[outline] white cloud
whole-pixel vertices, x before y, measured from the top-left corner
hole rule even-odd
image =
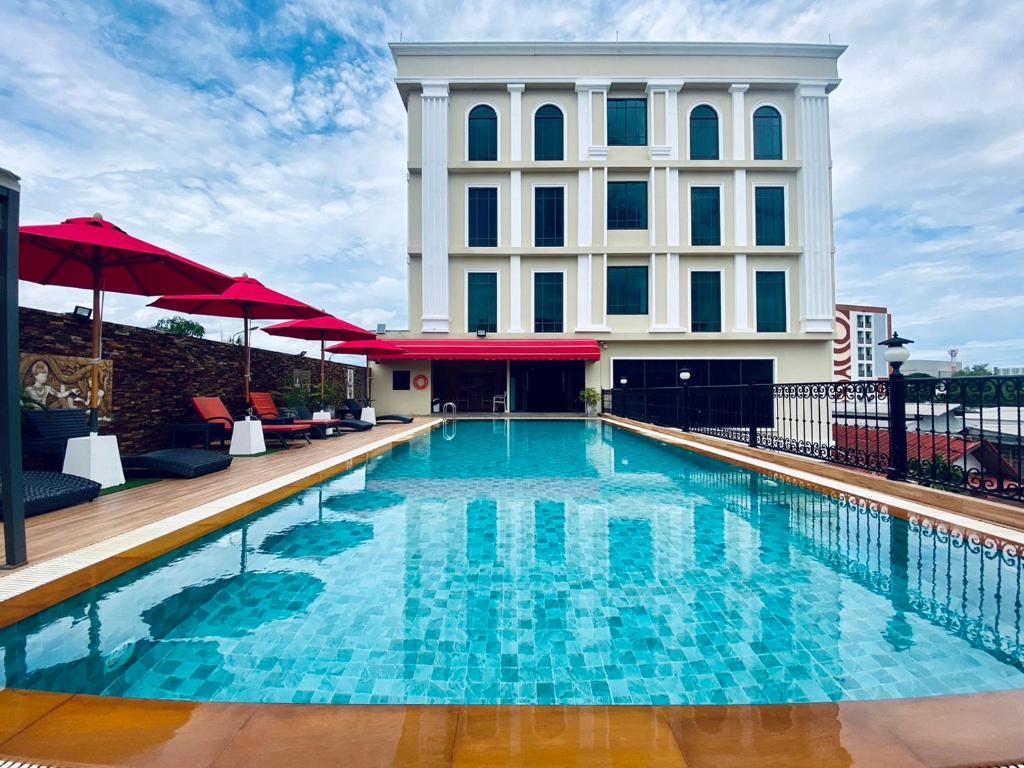
[[[960,347],[967,362],[1024,363],[1020,252],[1024,251],[1024,128],[1024,70],[1015,66],[1024,42],[1014,3],[869,0],[863,2],[779,0],[773,3],[648,0],[633,3],[469,2],[355,2],[351,0],[293,0],[260,17],[240,3],[150,1],[127,8],[110,0],[17,0],[0,8],[6,46],[0,52],[0,162],[24,176],[23,222],[45,222],[99,210],[139,235],[230,273],[248,272],[281,290],[368,326],[405,324],[405,120],[385,42],[391,39],[615,39],[780,40],[845,42],[851,47],[839,62],[843,84],[831,97],[839,300],[888,304],[899,328],[913,328],[921,351]],[[107,317],[148,324],[155,317],[140,298],[111,297]],[[66,310],[75,299],[68,292],[23,285],[24,303]],[[261,346],[279,342],[257,333]]]

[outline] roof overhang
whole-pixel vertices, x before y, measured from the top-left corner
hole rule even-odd
[[[602,355],[598,341],[577,339],[559,340],[517,340],[495,341],[470,339],[456,340],[447,339],[441,340],[417,339],[413,340],[394,340],[394,344],[402,349],[403,353],[399,358],[390,358],[395,361],[426,360],[491,360],[496,361],[515,360],[538,361],[598,361]],[[386,359],[370,355],[371,359]]]

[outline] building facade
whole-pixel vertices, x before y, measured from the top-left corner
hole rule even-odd
[[[408,243],[410,331],[386,336],[408,353],[376,364],[374,393],[383,408],[425,413],[433,400],[457,402],[462,410],[576,410],[580,388],[677,386],[681,369],[690,370],[692,384],[830,379],[835,308],[828,97],[838,83],[837,60],[845,48],[831,45],[662,43],[392,44],[399,90],[408,114]]]
[[[884,359],[883,348],[878,343],[892,336],[892,316],[885,307],[843,304],[836,304],[835,337],[833,344],[833,379],[838,380],[870,380],[888,377],[888,367]]]

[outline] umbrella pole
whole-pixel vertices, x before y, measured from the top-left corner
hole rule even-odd
[[[320,401],[321,409],[324,409],[325,387],[325,338],[323,333],[321,337],[320,354],[320,360],[321,364],[320,369],[321,376],[320,385]]]
[[[250,372],[251,368],[250,349],[249,314],[248,308],[243,310],[244,336],[244,389],[245,407],[248,408],[250,404]]]
[[[100,272],[97,268],[93,294],[92,336],[91,390],[90,395],[90,433],[97,434],[98,429],[99,386],[100,378],[99,366],[102,347],[102,321],[101,317],[102,307],[101,295],[102,291],[100,280],[102,279]]]
[[[367,382],[367,391],[366,398],[368,404],[372,404],[372,374],[369,355],[367,355],[366,360]]]

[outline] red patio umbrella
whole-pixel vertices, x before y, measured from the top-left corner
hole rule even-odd
[[[288,321],[261,329],[272,335],[307,340],[320,340],[321,377],[320,386],[321,404],[323,404],[325,380],[325,344],[327,340],[343,341],[373,340],[377,337],[374,333],[332,316],[325,316],[309,319]]]
[[[340,343],[327,348],[327,352],[367,356],[368,362],[371,357],[375,359],[392,359],[403,355],[404,351],[398,344],[376,339],[368,341],[349,341]],[[371,393],[372,373],[367,363],[367,395],[369,400]]]
[[[137,295],[157,295],[171,291],[182,294],[222,291],[233,282],[228,276],[131,236],[98,214],[88,217],[70,218],[59,224],[20,227],[20,253],[19,278],[36,283],[93,290],[92,335],[92,368],[90,402],[92,431],[96,431],[99,383],[99,363],[102,352],[102,298],[105,291]]]
[[[249,403],[250,383],[250,321],[254,319],[306,319],[325,315],[323,311],[265,287],[262,283],[244,274],[240,277],[234,278],[230,286],[221,293],[204,295],[166,295],[149,304],[155,307],[192,314],[226,317],[243,318],[244,338],[244,387],[245,401]]]

